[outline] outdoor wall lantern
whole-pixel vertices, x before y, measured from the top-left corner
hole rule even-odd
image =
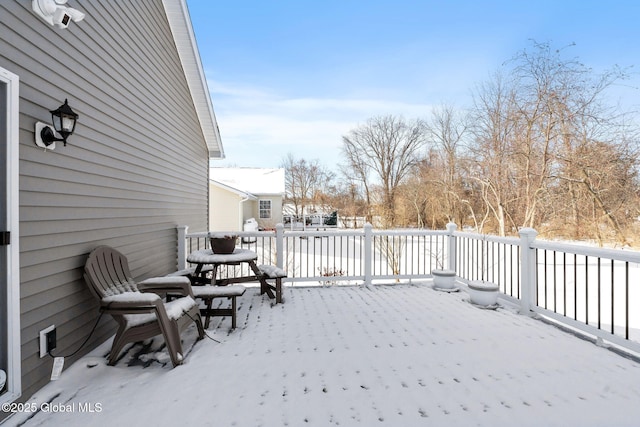
[[[68,104],[67,98],[63,104],[55,110],[50,111],[54,129],[42,122],[37,122],[35,130],[36,145],[44,148],[55,149],[55,141],[63,141],[64,146],[66,146],[67,138],[74,133],[77,120],[79,116],[74,112]]]

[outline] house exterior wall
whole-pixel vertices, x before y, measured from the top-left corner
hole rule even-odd
[[[209,230],[214,231],[242,231],[242,226],[240,209],[241,207],[241,198],[238,194],[220,187],[214,184],[210,184],[210,197],[211,203],[209,215]]]
[[[244,221],[249,220],[247,219],[253,218],[257,220],[257,216],[255,212],[257,212],[258,206],[258,200],[248,200],[244,201],[241,205],[243,222],[242,226],[244,230]]]
[[[58,354],[66,355],[76,350],[89,334],[98,314],[98,306],[83,281],[82,269],[88,253],[99,244],[111,245],[127,255],[134,278],[166,274],[177,266],[176,225],[189,225],[191,231],[207,230],[208,192],[208,153],[161,0],[146,0],[143,7],[129,0],[90,1],[72,0],[68,5],[86,13],[86,19],[63,30],[51,27],[32,12],[32,0],[0,1],[0,66],[20,77],[19,121],[20,273],[22,400],[26,399],[48,382],[53,359],[38,356],[38,332],[51,324],[57,326]],[[51,123],[50,111],[62,104],[65,98],[80,117],[74,134],[64,148],[59,141],[54,151],[45,151],[34,144],[34,126],[37,121]],[[86,347],[75,356],[67,359],[66,367],[114,333],[116,324],[105,316]]]
[[[259,199],[254,206],[252,216],[257,220],[260,227],[264,229],[274,229],[277,224],[283,221],[282,213],[283,205],[282,195],[255,195]],[[259,205],[259,200],[270,200],[272,209],[271,214],[271,218],[260,218]]]

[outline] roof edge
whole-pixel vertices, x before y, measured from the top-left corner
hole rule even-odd
[[[165,11],[183,69],[205,140],[210,158],[215,159],[221,159],[225,158],[222,142],[210,95],[195,36],[186,0],[162,0]]]
[[[227,191],[229,191],[237,194],[242,197],[245,197],[251,200],[258,200],[257,196],[253,194],[233,187],[229,185],[213,179],[210,179],[210,183],[214,185]]]

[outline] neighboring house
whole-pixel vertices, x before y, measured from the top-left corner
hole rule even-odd
[[[106,1],[72,0],[64,7],[49,0],[13,0],[0,2],[0,161],[0,196],[3,210],[0,216],[0,369],[7,373],[7,384],[0,392],[0,403],[25,400],[50,380],[53,359],[39,356],[39,332],[53,324],[57,330],[57,347],[54,354],[67,355],[75,351],[89,335],[98,316],[98,304],[83,281],[83,266],[90,251],[100,244],[109,244],[128,256],[133,275],[138,278],[167,274],[177,267],[177,225],[188,225],[193,232],[208,230],[208,159],[223,157],[222,146],[185,0]],[[58,141],[54,150],[39,148],[34,142],[36,122],[52,123],[51,113],[66,100],[80,118],[65,147]],[[83,350],[65,360],[66,367],[114,334],[116,323],[105,315]],[[53,9],[71,7],[86,15],[79,23],[77,12],[65,20],[64,14],[53,17],[67,29],[50,25],[31,8],[39,4]],[[0,421],[9,414],[0,411]]]
[[[261,229],[273,229],[277,223],[282,223],[282,216],[283,200],[285,192],[285,169],[251,168],[210,168],[210,231],[242,231],[246,220],[252,218],[256,219]]]

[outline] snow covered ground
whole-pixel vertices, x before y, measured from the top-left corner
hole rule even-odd
[[[469,304],[466,292],[447,293],[434,290],[427,284],[368,287],[285,288],[285,304],[275,305],[251,287],[240,300],[237,330],[230,331],[230,319],[217,319],[207,332],[220,343],[207,339],[195,343],[195,328],[191,327],[183,341],[189,350],[183,365],[173,369],[164,350],[133,357],[143,346],[135,344],[114,367],[105,365],[110,342],[65,370],[60,379],[44,387],[28,404],[44,409],[28,420],[28,414],[18,414],[2,425],[47,426],[153,425],[166,426],[210,425],[215,426],[377,426],[637,426],[640,418],[640,364],[532,318],[520,315],[507,306],[494,310],[481,309]],[[154,339],[153,348],[162,343],[159,338]],[[127,366],[129,361],[148,364]]]

